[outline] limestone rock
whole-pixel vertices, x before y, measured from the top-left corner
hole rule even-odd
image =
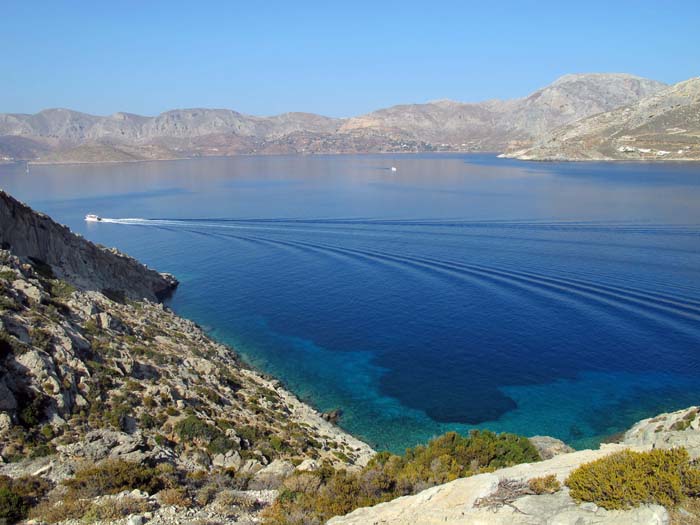
[[[312,459],[306,459],[299,464],[296,468],[296,470],[301,471],[317,471],[320,467],[317,461]]]
[[[256,473],[248,485],[250,489],[256,490],[261,489],[270,489],[277,488],[282,482],[286,478],[294,472],[294,467],[290,462],[281,460],[274,460],[268,465]]]
[[[240,455],[237,451],[229,451],[225,454],[218,454],[212,459],[212,463],[215,467],[240,469],[242,463],[242,459]]]
[[[558,455],[575,451],[574,449],[559,439],[547,436],[535,436],[528,439],[538,451],[542,459],[550,459]]]
[[[13,287],[17,290],[21,292],[24,296],[31,300],[35,302],[41,302],[47,295],[43,292],[36,286],[23,280],[17,280],[13,282]]]

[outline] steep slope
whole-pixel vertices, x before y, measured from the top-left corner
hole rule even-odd
[[[584,119],[554,130],[531,147],[508,152],[504,156],[528,160],[700,160],[700,78],[693,78],[670,87],[632,104]]]
[[[32,262],[48,274],[52,274],[82,289],[118,293],[132,299],[147,299],[155,301],[168,295],[177,285],[177,280],[171,275],[159,273],[114,249],[110,250],[92,243],[74,234],[65,226],[56,223],[47,216],[35,212],[0,189],[0,245],[14,254]]]
[[[142,281],[146,291],[158,280],[171,282],[133,260],[95,246],[2,193],[2,233],[11,240],[11,250],[36,250],[73,282],[84,283],[88,272],[101,272],[99,280],[116,287],[107,294],[76,289],[68,281],[56,278],[45,262],[20,256],[0,248],[0,521],[12,523],[26,515],[28,505],[38,520],[53,523],[71,519],[111,522],[134,513],[156,513],[152,523],[190,523],[201,518],[204,522],[239,523],[253,518],[274,495],[271,490],[292,472],[318,469],[323,464],[352,469],[365,464],[375,452],[369,446],[340,430],[273,380],[244,366],[232,350],[211,340],[195,324],[150,301],[121,299]]]
[[[35,115],[15,114],[0,115],[0,153],[12,158],[36,160],[43,162],[77,162],[118,161],[177,158],[202,155],[231,155],[243,153],[339,153],[421,151],[501,151],[512,141],[526,146],[542,133],[577,119],[633,102],[664,87],[661,83],[626,74],[582,74],[565,76],[525,98],[505,101],[494,100],[470,104],[448,101],[396,106],[350,119],[337,119],[306,113],[289,113],[268,117],[251,116],[225,109],[177,109],[152,117],[121,113],[103,117],[62,109],[49,109]]]

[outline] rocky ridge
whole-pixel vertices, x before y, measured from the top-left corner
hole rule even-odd
[[[165,297],[175,289],[177,281],[172,275],[159,273],[114,249],[108,249],[90,242],[71,232],[68,227],[58,224],[47,216],[36,212],[0,189],[0,247],[32,263],[40,270],[70,282],[74,286],[86,290],[102,291],[108,294],[121,294],[132,299],[146,299],[154,301]]]
[[[502,156],[526,160],[581,161],[590,160],[596,161],[619,160],[643,161],[676,160],[700,160],[700,78],[694,78],[677,84],[619,108],[582,119],[548,133],[531,147],[511,150]]]
[[[626,74],[581,74],[566,76],[524,98],[511,100],[492,100],[479,103],[444,101],[396,106],[348,119],[340,119],[305,113],[290,113],[269,117],[252,116],[225,109],[182,109],[169,111],[153,118],[124,113],[101,117],[64,109],[49,109],[33,115],[19,114],[0,114],[0,159],[21,159],[50,163],[73,162],[121,162],[138,160],[179,158],[208,155],[402,152],[438,151],[502,151],[512,142],[522,145],[530,144],[543,133],[578,119],[636,101],[663,88],[663,83]]]

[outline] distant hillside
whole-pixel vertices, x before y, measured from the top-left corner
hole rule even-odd
[[[440,151],[503,151],[509,144],[530,145],[542,134],[578,119],[634,102],[663,88],[662,83],[625,74],[581,74],[565,76],[525,98],[504,101],[496,100],[470,104],[448,101],[396,106],[349,119],[339,119],[304,113],[290,113],[269,117],[252,116],[225,109],[177,109],[151,118],[122,112],[103,117],[62,109],[49,109],[33,115],[19,114],[0,114],[0,157],[47,162],[92,162],[179,158],[205,155],[394,152]]]
[[[434,144],[448,143],[457,149],[502,151],[510,141],[520,141],[528,143],[543,133],[559,126],[599,112],[606,111],[637,100],[663,88],[665,84],[625,74],[580,74],[565,76],[525,98],[505,101],[495,100],[474,104],[467,104],[448,100],[422,104],[396,106],[351,119],[343,124],[341,131],[371,131],[391,136],[423,141]]]
[[[531,147],[508,152],[505,156],[527,160],[700,160],[700,77],[682,82],[646,97],[636,102],[614,110],[589,117],[554,130]]]

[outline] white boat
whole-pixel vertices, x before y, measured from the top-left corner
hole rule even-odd
[[[390,168],[392,172],[396,172],[397,170],[398,169],[394,166],[390,166],[392,167]]]
[[[85,221],[92,222],[98,222],[102,221],[102,218],[100,216],[93,214],[87,214],[85,217]]]

